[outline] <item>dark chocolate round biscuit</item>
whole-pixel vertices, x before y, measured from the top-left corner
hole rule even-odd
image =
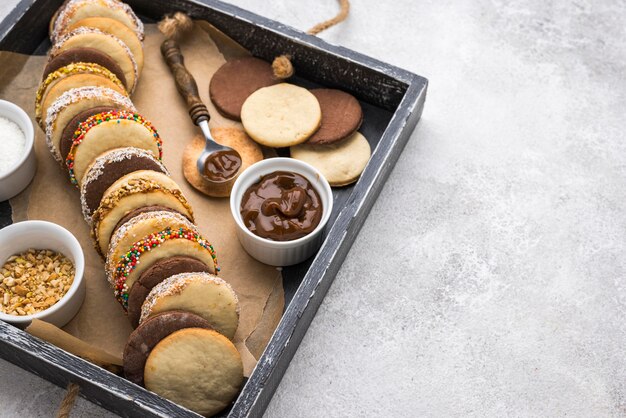
[[[210,97],[219,112],[226,117],[237,120],[241,120],[241,109],[244,102],[252,93],[261,88],[280,83],[282,81],[275,78],[270,64],[260,59],[251,57],[228,61],[217,70],[210,81],[209,90]]]
[[[134,148],[118,148],[111,151],[98,157],[93,165],[88,169],[85,182],[81,187],[81,201],[85,218],[90,219],[93,212],[97,210],[100,204],[101,199],[108,188],[120,178],[130,173],[141,170],[148,170],[155,171],[167,174],[165,167],[148,152]]]
[[[69,123],[64,128],[61,135],[61,139],[59,145],[61,155],[64,160],[66,158],[72,146],[74,134],[80,124],[88,118],[96,114],[113,110],[115,110],[115,108],[107,106],[99,106],[79,113],[71,119]]]
[[[352,135],[360,126],[363,118],[361,106],[355,97],[345,92],[335,89],[311,89],[311,93],[317,98],[321,108],[322,114],[321,125],[317,132],[308,139],[307,144],[330,144],[338,142]]]
[[[187,328],[197,328],[212,329],[209,323],[203,318],[192,313],[181,311],[169,311],[155,315],[144,322],[130,334],[125,347],[123,355],[123,365],[125,377],[132,382],[143,386],[145,363],[151,351],[160,341],[176,331]]]
[[[108,55],[94,48],[80,47],[82,48],[72,48],[50,58],[44,70],[43,75],[43,80],[51,73],[69,64],[79,62],[99,64],[111,71],[121,82],[128,90],[128,86],[126,78],[120,66]]]
[[[175,256],[157,261],[145,271],[141,275],[133,285],[129,293],[128,304],[128,316],[133,327],[138,327],[140,318],[142,306],[146,298],[153,287],[169,277],[180,273],[195,272],[211,272],[208,266],[202,262],[192,257],[186,256]]]
[[[148,212],[161,211],[165,211],[169,212],[180,213],[175,210],[168,207],[156,205],[151,205],[153,206],[148,206],[140,207],[129,212],[124,215],[118,222],[115,226],[111,235],[112,236],[114,235],[118,228],[120,228],[123,224],[127,222],[131,219],[140,214]],[[186,217],[183,213],[182,215]]]

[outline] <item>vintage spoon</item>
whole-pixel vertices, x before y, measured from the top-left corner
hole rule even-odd
[[[197,168],[201,176],[209,183],[222,184],[232,180],[236,177],[241,166],[241,157],[237,151],[229,147],[219,144],[213,139],[209,129],[208,123],[210,116],[206,106],[199,97],[198,88],[194,78],[184,65],[183,55],[176,41],[172,39],[168,39],[161,44],[161,52],[173,75],[177,89],[186,101],[189,114],[194,124],[200,127],[205,137],[205,146],[197,161]]]

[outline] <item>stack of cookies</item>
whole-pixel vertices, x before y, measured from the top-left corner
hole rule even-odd
[[[309,90],[283,81],[275,73],[269,63],[254,57],[234,59],[226,63],[213,75],[209,87],[210,99],[223,116],[241,122],[247,134],[259,144],[274,148],[289,148],[291,157],[307,162],[318,169],[326,178],[331,186],[345,186],[356,181],[368,162],[371,152],[368,141],[359,131],[363,118],[362,106],[354,96],[340,90],[320,88]]]
[[[235,293],[228,283],[216,276],[219,270],[213,247],[200,234],[194,222],[192,209],[180,188],[161,161],[162,141],[154,126],[138,113],[129,97],[137,85],[143,65],[143,25],[128,5],[115,0],[67,0],[58,11],[50,23],[50,36],[53,44],[35,102],[36,120],[44,131],[50,151],[68,173],[69,181],[79,189],[83,216],[90,226],[96,249],[105,262],[106,275],[115,296],[136,328],[129,338],[124,354],[125,375],[128,379],[203,415],[213,415],[228,405],[238,392],[243,380],[242,361],[232,342],[239,321],[239,304]]]

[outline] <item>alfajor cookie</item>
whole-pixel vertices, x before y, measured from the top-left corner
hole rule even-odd
[[[61,95],[65,92],[73,88],[88,86],[96,86],[109,88],[123,95],[127,95],[125,88],[120,80],[110,71],[106,68],[94,63],[72,63],[58,69],[49,74],[41,83],[36,94],[35,107],[35,119],[43,130],[47,108]]]
[[[106,54],[94,48],[76,47],[64,51],[53,57],[51,55],[43,71],[42,82],[53,72],[61,68],[71,64],[82,63],[82,64],[89,63],[97,64],[108,69],[111,72],[121,81],[127,91],[130,89],[127,81],[122,70],[114,60]]]
[[[186,217],[176,212],[158,210],[149,212],[142,213],[130,219],[119,227],[112,235],[106,256],[105,269],[107,279],[111,285],[115,284],[114,276],[119,262],[122,261],[123,257],[136,242],[150,235],[164,230],[168,228],[172,230],[177,230],[181,228],[190,230],[197,234],[198,232],[195,225],[190,222]]]
[[[105,17],[89,17],[80,20],[68,26],[68,32],[80,27],[88,27],[95,28],[115,36],[124,42],[130,50],[137,64],[139,75],[143,68],[144,61],[143,44],[137,36],[135,32],[130,29],[125,25],[117,20]]]
[[[81,123],[76,130],[72,139],[72,144],[65,160],[72,184],[80,186],[89,165],[101,154],[111,149],[123,147],[133,147],[147,150],[156,158],[161,159],[162,153],[162,141],[156,130],[151,123],[138,114],[122,110],[113,110],[91,116]]]
[[[203,136],[195,136],[191,143],[186,146],[183,155],[183,173],[188,182],[195,188],[206,195],[214,197],[229,197],[234,181],[216,184],[207,182],[200,174],[197,169],[197,159],[204,148],[205,140]],[[259,145],[252,140],[243,130],[237,127],[229,127],[225,126],[211,129],[211,133],[217,143],[228,146],[239,152],[242,162],[237,175],[239,175],[243,172],[251,165],[263,159],[263,153]]]
[[[234,345],[226,338],[215,331],[199,328],[185,328],[171,334],[159,342],[151,351],[146,362],[144,372],[144,384],[147,389],[204,416],[211,416],[219,412],[229,405],[238,393],[243,382],[243,367],[240,355]]]
[[[160,283],[151,290],[143,305],[140,323],[142,323],[150,317],[158,313],[174,310],[180,310],[195,313],[208,321],[212,328],[232,340],[237,329],[239,317],[239,304],[237,296],[229,284],[216,276],[206,273],[182,273],[170,277]]]
[[[96,249],[103,257],[107,252],[111,236],[118,223],[122,218],[135,209],[147,206],[161,206],[172,209],[182,214],[193,222],[193,213],[191,207],[176,182],[166,175],[156,171],[142,170],[130,173],[120,178],[105,191],[98,208],[92,215],[92,236],[94,240]]]
[[[363,117],[361,106],[355,97],[345,92],[335,89],[314,89],[310,92],[317,98],[321,108],[322,114],[321,127],[308,139],[307,144],[330,144],[338,142],[352,135],[361,125]]]
[[[206,265],[210,273],[216,274],[219,270],[215,252],[210,243],[199,234],[195,227],[176,227],[174,224],[135,241],[120,257],[110,278],[114,290],[114,294],[120,304],[126,309],[128,308],[129,293],[137,280],[151,267],[159,261],[178,256],[194,258]]]
[[[165,174],[169,174],[164,165],[150,152],[143,149],[131,147],[125,147],[123,148],[116,148],[99,155],[87,169],[80,189],[82,213],[87,223],[91,224],[91,217],[93,213],[98,207],[105,192],[112,184],[120,178],[134,171],[147,170],[157,171]]]
[[[153,264],[142,273],[133,284],[128,293],[127,312],[128,317],[133,327],[138,327],[141,314],[141,309],[144,302],[152,289],[167,278],[177,274],[191,272],[203,272],[210,273],[212,269],[203,262],[188,256],[172,256],[158,261]]]
[[[241,120],[241,111],[243,104],[248,97],[257,90],[263,87],[267,87],[281,82],[281,80],[275,77],[271,65],[265,61],[252,57],[246,57],[229,61],[222,65],[214,74],[211,79],[209,87],[209,92],[211,100],[219,112],[226,117],[237,120]]]
[[[89,109],[101,106],[106,106],[136,112],[134,105],[128,97],[108,88],[91,86],[86,86],[68,90],[56,99],[47,109],[47,113],[45,121],[46,142],[53,156],[60,162],[64,162],[67,157],[61,155],[60,148],[60,144],[62,133],[67,124],[78,114]]]
[[[327,145],[314,145],[304,144],[296,146],[290,148],[291,157],[308,163],[319,170],[328,181],[331,186],[339,187],[347,185],[356,181],[368,163],[371,154],[371,150],[368,142],[364,136],[356,131],[352,136],[345,140],[335,144]]]
[[[241,112],[241,121],[247,133],[258,143],[271,147],[287,147],[299,144],[305,141],[316,132],[320,125],[322,115],[319,103],[313,94],[306,89],[287,83],[282,83],[272,86],[262,88],[251,94],[243,104]]]
[[[79,47],[94,48],[104,53],[113,59],[119,66],[122,70],[129,87],[129,92],[133,92],[136,86],[138,79],[138,65],[129,47],[118,37],[95,28],[82,26],[67,33],[56,41],[51,48],[50,55],[55,56],[60,53],[73,48]]]
[[[143,386],[144,382],[144,368],[148,357],[153,348],[162,340],[174,332],[187,328],[198,328],[211,329],[209,323],[203,318],[192,313],[180,311],[171,311],[158,314],[147,320],[131,333],[124,348],[123,357],[123,362],[124,376],[133,383]]]
[[[50,36],[53,43],[68,31],[72,24],[82,19],[93,17],[101,17],[110,18],[119,21],[130,29],[134,31],[139,40],[144,40],[144,29],[143,24],[128,5],[122,2],[115,0],[70,0],[65,2],[53,17],[50,26]]]

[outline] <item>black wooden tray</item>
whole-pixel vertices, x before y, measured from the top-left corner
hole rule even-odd
[[[204,19],[251,51],[254,55],[270,61],[277,55],[290,54],[298,76],[295,83],[309,87],[318,86],[336,87],[354,94],[362,103],[365,119],[360,130],[370,142],[373,152],[370,162],[357,183],[352,186],[334,190],[334,211],[328,225],[326,239],[316,256],[298,265],[283,269],[286,309],[279,325],[256,367],[233,406],[221,415],[231,417],[258,416],[262,415],[357,234],[421,115],[426,95],[427,79],[339,46],[334,46],[292,28],[216,0],[126,0],[145,22],[154,22],[167,13],[182,10],[197,19]],[[162,416],[193,417],[198,415],[12,326],[0,321],[0,356],[62,387],[73,381],[80,386],[82,396],[122,416]],[[28,54],[45,54],[50,45],[47,38],[48,22],[63,0],[22,0],[0,25],[0,49]],[[0,204],[0,226],[11,224],[11,209],[6,201]]]

